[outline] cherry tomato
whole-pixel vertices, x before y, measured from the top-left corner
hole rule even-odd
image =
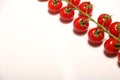
[[[67,21],[72,20],[74,16],[74,12],[73,8],[72,8],[68,6],[64,7],[60,10],[60,18],[63,20]]]
[[[89,24],[89,23],[86,17],[79,16],[79,17],[75,19],[73,24],[74,28],[75,31],[78,32],[83,32],[87,31]]]
[[[59,12],[62,6],[62,1],[60,0],[50,0],[48,3],[49,12],[50,11],[55,13]]]
[[[112,19],[110,15],[106,14],[101,14],[98,18],[98,20],[97,20],[99,24],[103,25],[106,29],[109,29],[110,24],[112,23]]]
[[[93,28],[89,30],[88,35],[89,41],[93,43],[98,44],[102,42],[104,38],[104,33],[101,28]]]
[[[79,5],[79,9],[85,13],[86,13],[91,16],[92,14],[93,9],[93,5],[89,2],[83,2]],[[86,16],[84,14],[80,13],[80,15]]]
[[[78,6],[81,0],[67,0],[73,4],[73,5]],[[69,3],[68,5],[70,6]]]
[[[117,37],[119,36],[120,32],[119,33],[120,27],[120,22],[115,22],[111,24],[109,28],[110,33]]]
[[[120,65],[120,53],[118,53],[118,62]]]
[[[118,47],[120,47],[120,44],[119,46],[118,41],[113,38],[109,38],[111,39],[106,40],[104,44],[104,49],[107,54],[116,54],[118,51]]]

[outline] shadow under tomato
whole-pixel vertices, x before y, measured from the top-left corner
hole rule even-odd
[[[37,0],[40,2],[45,2],[49,0],[47,0]]]
[[[100,43],[93,43],[89,40],[88,39],[88,44],[93,47],[97,47],[101,46],[102,42]]]
[[[120,63],[118,61],[117,64],[120,69]]]
[[[116,54],[108,54],[108,53],[104,51],[104,55],[109,58],[113,58],[117,56],[117,52]]]
[[[52,15],[56,15],[60,12],[51,12],[48,8],[48,13]]]
[[[78,32],[73,29],[73,33],[76,35],[81,35],[81,36],[86,34],[87,32],[88,31],[82,32]]]
[[[67,24],[73,21],[73,19],[69,20],[64,20],[60,18],[59,17],[60,22]]]

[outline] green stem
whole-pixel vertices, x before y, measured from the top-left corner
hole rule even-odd
[[[53,0],[53,4],[57,4],[58,2],[58,0]]]
[[[120,39],[119,39],[109,32],[109,30],[108,30],[102,25],[98,23],[89,15],[85,12],[84,12],[81,10],[76,6],[69,1],[67,0],[63,0],[65,1],[69,4],[71,5],[77,10],[87,17],[93,22],[99,26],[99,27],[103,29],[103,31],[107,33],[113,38],[120,42]]]
[[[119,34],[118,37],[120,41],[120,25],[119,23],[117,27],[118,29]]]

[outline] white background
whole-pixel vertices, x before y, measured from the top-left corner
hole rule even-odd
[[[88,42],[87,33],[82,35],[76,35],[73,31],[73,26],[72,22],[70,23],[64,23],[59,20],[59,14],[53,15],[49,14],[47,5],[48,1],[26,0],[0,0],[0,80],[120,80],[120,68],[117,63],[117,56],[113,57],[109,57],[104,54],[104,51],[103,44],[97,47],[91,46]],[[118,0],[89,0],[94,6],[93,16],[95,20],[102,13],[107,13],[111,15],[112,15],[113,21],[120,21],[120,10],[119,5],[120,1]],[[97,26],[91,22],[90,25],[89,29]],[[77,17],[77,14],[75,14],[75,17]],[[84,1],[89,1],[87,0],[81,0]],[[105,41],[107,38],[106,36]]]

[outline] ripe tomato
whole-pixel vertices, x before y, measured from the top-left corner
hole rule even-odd
[[[120,22],[115,22],[111,24],[109,28],[110,33],[117,37],[119,36],[120,32],[119,33],[120,26]]]
[[[116,48],[120,47],[120,45],[118,45],[118,41],[113,38],[109,38],[111,39],[106,40],[104,44],[104,49],[107,54],[116,54],[118,51],[118,49]]]
[[[91,28],[93,29],[89,30],[88,35],[89,41],[93,43],[98,44],[102,42],[104,38],[104,33],[101,28]]]
[[[73,5],[78,6],[81,0],[67,0],[73,4]],[[70,6],[69,3],[68,5]]]
[[[118,53],[118,62],[120,65],[120,53]]]
[[[55,13],[59,12],[62,6],[62,1],[60,0],[50,0],[48,3],[48,7],[50,12],[54,12]]]
[[[75,31],[78,32],[83,32],[87,31],[89,24],[89,23],[86,17],[79,16],[79,17],[75,19],[73,24],[74,28]]]
[[[73,8],[72,8],[68,6],[64,7],[60,10],[60,18],[63,20],[67,21],[72,20],[74,16],[74,12]]]
[[[97,20],[99,24],[103,25],[106,29],[109,29],[110,23],[111,25],[112,20],[111,16],[107,14],[101,14],[98,18],[98,20]]]
[[[93,5],[89,2],[83,2],[79,5],[79,9],[85,13],[86,13],[91,16],[92,14],[93,9]],[[80,15],[86,16],[84,14],[80,13]]]

